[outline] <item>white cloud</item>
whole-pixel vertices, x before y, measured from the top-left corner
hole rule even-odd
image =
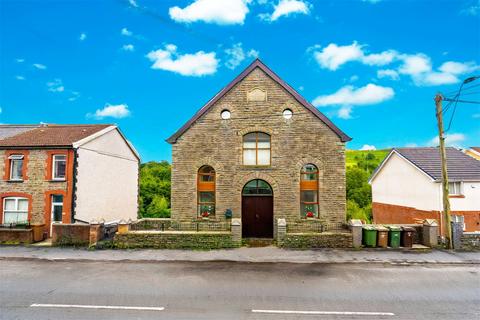
[[[465,74],[466,73],[470,73],[480,69],[480,66],[476,65],[473,61],[463,63],[452,61],[448,61],[444,63],[438,68],[441,72],[448,73],[455,75]]]
[[[159,69],[174,72],[186,76],[201,76],[213,74],[217,71],[218,63],[219,62],[216,58],[216,53],[214,52],[205,53],[204,51],[199,51],[193,54],[178,54],[176,45],[171,44],[167,44],[164,49],[158,49],[147,54],[148,59],[153,62],[152,69]]]
[[[137,8],[139,7],[136,1],[137,0],[128,0],[129,4],[134,7]]]
[[[134,34],[125,27],[121,29],[121,35],[127,36],[131,36]]]
[[[47,82],[48,91],[53,92],[64,92],[65,90],[64,86],[63,85],[62,80],[57,78],[57,79],[52,80],[54,81]]]
[[[445,145],[448,146],[460,147],[462,142],[466,140],[466,136],[464,134],[460,133],[453,133],[451,134],[447,134],[445,137]],[[438,136],[436,136],[429,140],[427,144],[430,146],[439,146],[439,140]]]
[[[97,109],[93,117],[97,119],[102,119],[106,117],[117,118],[123,118],[127,117],[131,114],[128,108],[128,104],[124,104],[114,105],[106,104],[104,108],[102,109]],[[93,116],[91,114],[87,114],[88,118],[89,117]]]
[[[397,71],[390,69],[383,69],[377,71],[377,77],[381,79],[382,78],[388,78],[392,80],[399,80],[399,75]]]
[[[259,54],[256,50],[252,49],[247,52],[244,51],[243,47],[241,42],[234,44],[231,48],[225,49],[225,53],[228,57],[228,59],[225,64],[228,68],[233,70],[234,69],[239,65],[247,58],[257,58]]]
[[[478,114],[473,114],[472,117],[476,119],[479,118],[480,118],[480,113],[476,113]]]
[[[71,92],[72,96],[68,98],[68,101],[72,101],[71,102],[75,101],[80,97],[80,93],[75,91],[73,91]]]
[[[25,80],[26,78],[25,77],[20,75],[16,75],[15,78],[15,79],[20,80]]]
[[[371,151],[376,150],[376,147],[373,145],[364,144],[359,150],[366,151]]]
[[[316,107],[322,106],[339,105],[343,106],[368,105],[377,104],[390,99],[394,97],[394,90],[389,87],[384,87],[370,83],[364,87],[356,88],[350,85],[345,86],[343,87],[333,94],[320,96],[314,99],[312,103]]]
[[[350,82],[354,82],[358,80],[359,79],[358,75],[352,75],[349,79]]]
[[[413,76],[426,72],[431,71],[432,67],[431,61],[430,57],[420,53],[421,54],[409,55],[400,55],[403,62],[398,71],[401,74],[405,74]]]
[[[122,46],[122,50],[126,51],[130,51],[131,52],[135,50],[134,45],[132,44],[126,44]]]
[[[314,51],[314,57],[321,67],[334,71],[338,69],[342,65],[350,61],[360,60],[363,56],[362,46],[355,41],[351,44],[353,45],[339,46],[335,43],[331,43],[321,51]]]
[[[190,23],[200,21],[207,23],[210,23],[222,25],[243,24],[246,16],[249,11],[248,5],[252,0],[231,0],[227,1],[223,0],[196,0],[192,3],[183,9],[177,6],[169,8],[169,16],[175,21],[181,23]]]
[[[87,36],[86,33],[81,33],[79,37],[79,40],[82,41],[86,40]]]
[[[480,14],[480,0],[476,0],[478,1],[474,4],[473,4],[460,12],[463,14],[464,14],[472,16],[476,16]]]
[[[388,50],[378,53],[367,54],[364,49],[365,45],[358,44],[356,40],[350,45],[346,45],[340,46],[334,43],[331,43],[319,52],[320,46],[316,45],[308,50],[314,50],[314,57],[321,67],[334,71],[338,69],[343,64],[354,61],[360,62],[366,65],[375,66],[381,66],[389,64],[396,60],[399,54],[394,50]]]
[[[22,58],[18,58],[14,60],[18,63],[22,63],[26,60]]]
[[[352,111],[352,107],[350,106],[343,106],[338,110],[337,115],[338,117],[344,119],[351,119],[352,117],[351,115]]]
[[[310,9],[311,5],[307,2],[302,0],[280,0],[277,5],[274,5],[274,10],[272,14],[260,14],[259,17],[264,20],[269,21],[277,21],[280,17],[285,16],[285,17],[296,14],[303,14],[307,15],[310,13]]]
[[[369,65],[381,66],[389,64],[394,61],[397,57],[399,53],[393,50],[388,50],[380,53],[379,53],[364,55],[362,59],[361,60],[364,64]]]
[[[0,106],[0,115],[2,112],[2,108]]]
[[[417,85],[424,86],[431,86],[451,84],[457,83],[460,81],[459,78],[454,75],[449,73],[439,72],[427,72],[427,73],[414,77],[414,81]]]
[[[34,67],[41,70],[47,69],[47,67],[45,65],[36,63],[32,65],[34,66]]]

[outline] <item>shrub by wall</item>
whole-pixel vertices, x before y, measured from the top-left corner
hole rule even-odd
[[[173,249],[209,249],[232,248],[237,247],[240,245],[232,241],[232,236],[230,232],[196,232],[174,231],[167,231],[163,232],[157,231],[132,231],[122,234],[117,233],[114,238],[114,246],[121,249],[142,248]]]
[[[53,224],[52,229],[52,245],[59,246],[89,246],[90,225],[86,224]]]
[[[27,229],[4,228],[0,228],[0,244],[29,244],[33,242],[33,233],[31,228]]]
[[[314,248],[349,248],[353,247],[353,239],[351,233],[331,232],[326,232],[322,233],[287,233],[285,237],[281,246],[285,248],[305,249]]]

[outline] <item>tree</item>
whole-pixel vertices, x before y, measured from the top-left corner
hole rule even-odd
[[[165,217],[169,216],[171,185],[171,166],[166,160],[161,162],[150,162],[142,164],[140,168],[139,187],[140,196],[139,207],[139,217]],[[168,209],[168,212],[164,209]]]

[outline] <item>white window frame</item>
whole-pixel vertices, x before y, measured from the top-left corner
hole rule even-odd
[[[24,167],[23,169],[24,161],[24,155],[20,154],[13,154],[8,157],[10,164],[9,162],[10,167],[9,180],[12,181],[23,181],[23,173]],[[22,173],[20,178],[13,178],[13,171],[14,165],[13,165],[15,161],[22,161]]]
[[[463,190],[463,182],[459,181],[455,181],[453,182],[449,182],[449,196],[459,196],[464,195]],[[453,185],[453,191],[450,187],[450,185]]]
[[[25,221],[28,221],[28,213],[30,208],[28,207],[30,206],[29,199],[24,197],[7,197],[3,198],[3,205],[2,220],[5,225],[5,213],[8,212],[16,212],[18,216],[18,213],[26,213],[27,217],[27,220]],[[6,208],[6,204],[7,200],[15,200],[15,210],[7,210]],[[19,200],[26,200],[27,202],[27,211],[19,210],[19,204],[18,206]],[[24,221],[19,221],[22,222]]]
[[[66,166],[67,160],[67,156],[64,154],[54,154],[52,157],[52,180],[61,181],[65,181],[66,179],[66,168],[65,171],[65,176],[63,177],[56,177],[56,162],[59,161],[64,161],[65,163],[65,168]],[[56,160],[57,157],[63,157],[66,159],[62,160]]]

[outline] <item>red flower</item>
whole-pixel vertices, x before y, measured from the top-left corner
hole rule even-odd
[[[310,217],[308,218],[314,217],[314,213],[310,211],[309,210],[306,214],[306,217]]]
[[[206,211],[202,213],[201,216],[204,217],[208,217],[209,215],[210,214]]]

